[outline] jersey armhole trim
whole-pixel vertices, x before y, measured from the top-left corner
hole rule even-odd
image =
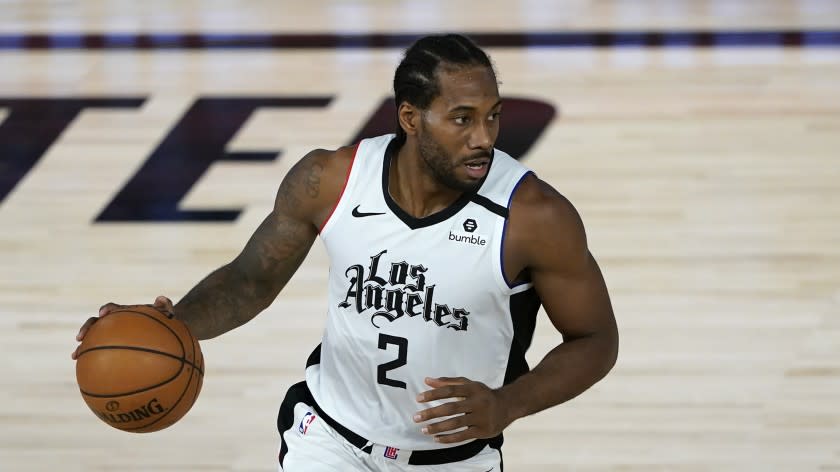
[[[343,187],[340,194],[328,216],[318,230],[319,235],[322,234],[324,229],[328,224],[339,205],[346,190],[355,162],[361,142],[356,144],[351,162],[346,175]]]
[[[508,217],[508,209],[494,202],[488,198],[482,195],[478,194],[473,194],[470,198],[472,202],[477,204],[505,219],[509,218]]]
[[[531,282],[521,282],[513,285],[507,278],[504,262],[504,252],[507,229],[509,221],[509,218],[505,218],[503,223],[499,255],[500,261],[501,275],[508,289],[515,289],[519,288],[518,292],[530,286]],[[513,187],[510,193],[507,204],[508,213],[516,191],[523,181],[530,175],[535,175],[533,171],[526,171],[519,179]]]

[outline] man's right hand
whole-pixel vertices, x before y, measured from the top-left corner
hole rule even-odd
[[[98,316],[89,318],[81,327],[76,337],[76,341],[81,342],[92,325],[101,318],[112,312],[132,305],[121,305],[113,303],[107,303],[100,308]],[[149,305],[169,315],[174,315],[174,310],[172,301],[168,298],[164,296],[158,296],[155,300],[153,304]],[[71,355],[72,360],[77,360],[79,347],[78,345]]]

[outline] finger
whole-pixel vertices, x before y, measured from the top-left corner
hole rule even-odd
[[[172,301],[168,298],[164,296],[158,296],[155,300],[153,307],[154,307],[170,316],[174,316],[174,307]]]
[[[427,377],[425,379],[425,383],[430,386],[435,387],[440,387],[448,385],[466,384],[471,381],[463,377],[451,378],[453,377],[441,377],[435,378]]]
[[[76,341],[82,341],[85,335],[89,329],[98,319],[97,317],[90,317],[81,327],[76,337]]]
[[[112,302],[110,302],[101,306],[99,310],[99,316],[101,317],[106,315],[112,311],[123,307],[123,305],[119,305]]]
[[[469,420],[468,415],[465,414],[454,418],[427,425],[420,430],[425,434],[434,435],[434,434],[450,432],[463,427],[469,426]]]
[[[413,416],[415,422],[421,422],[428,421],[433,419],[471,412],[471,408],[466,401],[452,401],[439,406],[420,411]]]
[[[79,346],[77,346],[75,350],[71,353],[71,359],[76,360],[78,359],[79,350]]]
[[[461,442],[462,441],[478,438],[476,428],[472,428],[468,427],[468,428],[462,431],[455,433],[439,435],[435,436],[434,439],[436,442],[445,444]]]
[[[163,296],[159,296],[155,298],[154,307],[165,309],[172,312],[173,305],[172,301],[167,297]]]
[[[454,385],[447,385],[432,389],[418,394],[416,401],[421,402],[426,402],[434,400],[445,399],[458,398],[461,400],[469,396],[470,390],[469,386],[466,384],[456,384]]]

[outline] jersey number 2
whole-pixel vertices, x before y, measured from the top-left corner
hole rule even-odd
[[[398,357],[391,361],[379,365],[377,369],[377,379],[379,384],[406,389],[406,382],[394,380],[387,377],[387,372],[405,365],[407,362],[407,349],[408,339],[379,333],[378,348],[382,350],[387,350],[387,344],[395,344],[398,348]]]

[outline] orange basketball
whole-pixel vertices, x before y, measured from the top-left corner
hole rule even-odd
[[[83,398],[95,415],[112,427],[131,432],[150,432],[160,430],[174,424],[190,410],[202,388],[204,361],[199,344],[183,322],[165,315],[151,306],[136,305],[122,308],[103,317],[91,326],[80,346],[76,367],[76,378]]]

